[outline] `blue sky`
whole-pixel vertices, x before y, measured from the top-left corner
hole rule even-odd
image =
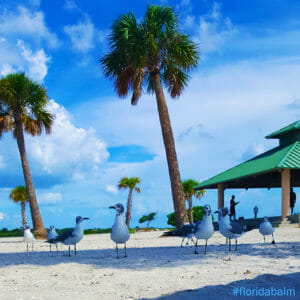
[[[110,227],[114,217],[108,206],[118,202],[126,204],[127,191],[118,191],[116,185],[122,176],[140,176],[142,193],[134,195],[132,226],[138,225],[138,218],[147,213],[158,212],[157,218],[153,225],[166,226],[166,215],[173,210],[167,166],[154,95],[144,94],[137,106],[130,106],[130,99],[119,99],[114,92],[112,83],[104,77],[98,61],[107,52],[107,39],[112,21],[122,14],[133,11],[137,18],[143,17],[148,1],[115,1],[37,0],[18,1],[2,0],[0,6],[0,76],[17,71],[24,71],[27,75],[47,88],[50,101],[49,110],[56,116],[51,136],[26,137],[26,145],[34,182],[42,216],[45,226],[67,227],[72,225],[77,214],[90,218],[86,227]],[[300,2],[291,0],[227,1],[190,0],[172,1],[151,1],[154,4],[172,5],[178,16],[181,30],[187,33],[199,45],[201,60],[197,69],[192,72],[190,83],[178,100],[173,100],[166,94],[176,145],[182,179],[192,178],[202,181],[278,144],[277,140],[265,140],[266,135],[299,119],[300,111]],[[16,141],[8,134],[4,134],[0,142],[0,227],[15,228],[21,225],[20,208],[8,199],[9,192],[17,185],[24,183]],[[252,217],[254,204],[259,207],[259,215],[280,215],[280,189],[255,190],[225,190],[225,202],[227,206],[233,193],[241,203],[237,207],[238,216]],[[202,201],[194,200],[195,204],[211,204],[214,210],[217,206],[217,191],[208,191]],[[300,191],[296,189],[297,196],[296,211],[300,211]]]

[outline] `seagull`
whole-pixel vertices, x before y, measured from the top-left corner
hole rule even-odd
[[[214,227],[212,222],[211,209],[210,205],[206,204],[204,207],[204,215],[201,223],[197,225],[196,229],[194,234],[196,238],[195,249],[195,254],[198,254],[197,249],[198,239],[205,239],[206,241],[205,247],[204,254],[206,254],[207,242],[209,238],[211,238],[214,233]]]
[[[259,232],[262,234],[264,238],[264,243],[265,241],[265,235],[270,235],[272,234],[273,241],[270,243],[275,244],[274,235],[273,237],[274,229],[266,216],[265,215],[264,220],[260,225],[259,228]]]
[[[24,242],[27,243],[27,253],[29,250],[29,243],[31,243],[32,245],[32,250],[33,252],[33,243],[36,241],[34,236],[30,230],[30,227],[26,224],[22,227],[24,231]]]
[[[231,250],[231,239],[235,239],[236,244],[235,251],[237,250],[237,238],[238,238],[246,232],[247,228],[246,226],[239,223],[235,221],[230,221],[228,217],[228,207],[223,207],[225,208],[221,208],[217,211],[214,213],[218,213],[220,218],[219,221],[219,231],[224,237],[228,238],[229,242],[229,253]]]
[[[193,223],[191,224],[186,224],[182,227],[173,231],[173,235],[176,236],[182,237],[181,247],[183,247],[183,243],[186,238],[189,240],[186,243],[187,245],[190,239],[193,243],[195,243],[193,239],[195,229],[196,225],[197,224]]]
[[[76,257],[76,244],[83,238],[84,232],[83,226],[82,223],[84,220],[88,220],[89,218],[78,216],[76,218],[76,226],[72,229],[63,232],[62,234],[55,238],[51,240],[52,243],[56,243],[59,242],[69,246],[68,251],[69,249],[69,256],[71,256],[70,251],[70,245],[74,245],[74,249],[75,255]]]
[[[47,236],[47,242],[49,243],[50,247],[50,254],[51,252],[51,244],[55,244],[56,246],[57,252],[58,254],[58,249],[57,242],[54,242],[54,239],[58,237],[58,235],[56,231],[54,226],[52,225],[51,224],[50,229]]]
[[[116,244],[117,258],[119,258],[118,249],[118,244],[124,244],[125,253],[124,257],[127,257],[126,248],[126,243],[129,239],[130,238],[130,234],[123,217],[124,209],[123,204],[119,203],[114,206],[110,206],[109,208],[111,209],[115,209],[116,213],[115,221],[112,227],[111,234],[111,238]]]

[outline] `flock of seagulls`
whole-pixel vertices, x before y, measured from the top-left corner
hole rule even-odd
[[[194,253],[198,255],[197,249],[199,240],[205,240],[204,253],[205,255],[207,252],[207,243],[214,233],[214,229],[211,212],[212,212],[210,205],[206,204],[204,207],[204,215],[202,221],[197,221],[192,224],[187,224],[178,230],[174,230],[173,234],[182,237],[181,248],[185,239],[187,239],[187,245],[191,240],[194,244]],[[68,255],[71,256],[71,245],[74,245],[74,253],[76,257],[76,244],[83,238],[84,230],[82,222],[89,219],[85,217],[77,216],[75,228],[65,231],[60,235],[56,232],[55,227],[51,225],[46,241],[50,246],[50,253],[52,252],[51,248],[52,244],[55,244],[57,253],[58,253],[57,243],[61,243],[68,246]],[[231,250],[231,240],[235,239],[235,252],[237,249],[237,239],[243,235],[247,231],[247,227],[236,221],[229,221],[228,207],[223,207],[215,212],[219,217],[219,232],[228,240],[229,248],[229,253]],[[118,245],[124,244],[124,257],[127,257],[126,243],[130,237],[129,231],[124,219],[124,209],[123,204],[119,203],[108,208],[114,209],[116,213],[115,220],[111,232],[111,239],[116,245],[117,258],[120,258]],[[265,243],[265,235],[272,235],[272,244],[275,244],[274,235],[274,229],[266,216],[259,227],[259,231],[263,236]],[[23,226],[24,234],[24,241],[27,245],[27,253],[29,250],[30,243],[33,252],[34,236],[30,230],[29,225]]]
[[[194,243],[195,247],[194,253],[198,255],[197,248],[199,239],[205,240],[204,254],[206,254],[207,248],[207,243],[209,239],[213,236],[214,232],[214,228],[212,220],[211,212],[211,208],[208,204],[204,206],[204,214],[203,218],[201,222],[197,221],[194,223],[185,225],[181,228],[172,232],[176,236],[182,237],[181,247],[183,247],[183,243],[186,238],[187,240],[186,245],[191,241]],[[232,221],[229,219],[228,208],[224,207],[214,212],[219,215],[219,230],[220,234],[224,236],[228,242],[229,248],[229,253],[231,250],[231,240],[234,239],[235,241],[235,251],[237,251],[237,242],[238,238],[242,236],[245,232],[249,231],[247,227],[237,221]],[[260,225],[259,232],[263,235],[265,243],[265,235],[272,235],[272,244],[275,244],[274,235],[274,229],[272,225],[266,216],[263,221]],[[195,236],[196,241],[192,240]]]

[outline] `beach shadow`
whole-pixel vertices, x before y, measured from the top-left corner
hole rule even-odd
[[[228,255],[228,246],[224,244],[213,244],[208,246],[206,255],[203,254],[204,247],[201,244],[198,248],[199,255],[194,254],[194,247],[186,246],[182,248],[176,246],[129,248],[127,250],[128,257],[123,259],[124,251],[121,247],[119,253],[121,258],[117,259],[115,249],[84,250],[80,250],[80,243],[77,247],[77,256],[72,252],[71,258],[67,254],[67,246],[60,245],[58,255],[54,252],[50,253],[46,251],[0,253],[0,268],[12,265],[18,265],[27,264],[44,266],[61,264],[62,263],[76,263],[80,264],[91,265],[97,268],[108,268],[142,270],[147,270],[162,267],[172,267],[184,265],[197,264],[200,266],[204,263],[221,263],[229,257],[232,261],[237,260],[239,256],[259,256],[265,258],[280,259],[296,257],[300,258],[300,242],[291,242],[287,243],[278,243],[274,245],[268,244],[244,244],[238,245],[238,251],[232,251],[230,258]]]
[[[189,289],[162,296],[155,298],[141,298],[140,300],[152,299],[169,300],[197,300],[201,299],[210,300],[220,299],[224,300],[241,299],[291,299],[300,299],[300,272],[296,273],[291,273],[282,275],[264,274],[251,279],[234,281],[226,285],[221,285],[207,286],[193,290]]]

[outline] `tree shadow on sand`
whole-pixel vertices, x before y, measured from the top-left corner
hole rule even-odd
[[[232,282],[226,285],[221,285],[207,286],[193,290],[186,290],[177,292],[156,298],[143,298],[139,300],[153,299],[154,300],[197,300],[201,299],[210,300],[220,299],[224,300],[241,299],[291,299],[300,299],[300,272],[296,273],[293,273],[281,275],[265,274],[258,276],[252,279],[241,280]]]
[[[142,270],[147,270],[160,267],[171,267],[195,264],[220,264],[225,260],[229,258],[227,245],[223,244],[213,244],[208,246],[206,255],[203,254],[203,244],[198,247],[199,256],[194,254],[194,248],[189,246],[181,248],[172,246],[157,247],[127,248],[128,258],[122,258],[124,253],[121,247],[119,251],[121,258],[117,259],[115,249],[80,250],[80,242],[77,247],[77,257],[73,252],[71,257],[67,256],[67,246],[59,245],[59,253],[53,252],[51,254],[47,251],[0,253],[0,268],[12,265],[18,265],[27,264],[44,266],[65,263],[76,263],[80,264],[91,265],[97,268],[108,268]],[[231,261],[239,260],[241,256],[255,256],[270,259],[300,258],[300,242],[290,242],[286,243],[278,243],[274,245],[268,244],[242,244],[238,246],[238,251],[232,251],[230,258]],[[43,245],[44,250],[49,249]],[[34,249],[39,249],[38,244]]]

